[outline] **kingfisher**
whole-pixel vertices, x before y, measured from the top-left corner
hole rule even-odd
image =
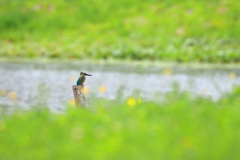
[[[84,81],[85,83],[86,77],[84,76],[93,76],[84,72],[80,72],[80,76],[77,81],[76,85],[83,85]]]

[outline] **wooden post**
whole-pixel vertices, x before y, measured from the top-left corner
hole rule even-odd
[[[85,105],[85,97],[83,93],[84,85],[74,85],[72,86],[75,102],[76,106],[84,107]]]

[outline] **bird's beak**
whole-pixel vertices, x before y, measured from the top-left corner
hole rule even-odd
[[[85,75],[87,76],[91,76],[93,75],[87,74]]]

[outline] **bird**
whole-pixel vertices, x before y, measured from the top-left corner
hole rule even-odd
[[[86,76],[93,76],[84,72],[80,72],[80,75],[77,81],[76,85],[83,85],[86,79],[85,75]]]

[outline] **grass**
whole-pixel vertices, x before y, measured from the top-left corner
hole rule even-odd
[[[205,0],[197,1],[186,1],[166,0],[162,1],[154,0],[147,1],[139,0],[123,0],[119,1],[109,0],[107,2],[102,0],[88,0],[62,1],[58,0],[48,1],[47,0],[37,1],[23,0],[25,1],[6,0],[2,0],[0,7],[0,49],[0,57],[4,57],[17,58],[21,57],[34,58],[44,57],[48,58],[91,59],[150,60],[172,61],[185,62],[203,62],[220,63],[240,62],[240,57],[239,46],[240,40],[239,38],[240,12],[238,8],[239,0],[222,1],[218,0],[210,1]]]
[[[233,94],[227,95],[217,102],[213,102],[207,99],[197,97],[193,97],[187,93],[174,92],[166,96],[166,100],[158,103],[141,100],[132,97],[127,100],[112,101],[99,99],[95,101],[89,109],[81,109],[69,106],[64,113],[52,113],[47,109],[36,108],[29,111],[16,111],[10,114],[1,112],[0,125],[0,159],[69,159],[156,159],[239,159],[240,155],[239,151],[240,143],[239,131],[240,111],[239,104],[240,88],[233,88]]]

